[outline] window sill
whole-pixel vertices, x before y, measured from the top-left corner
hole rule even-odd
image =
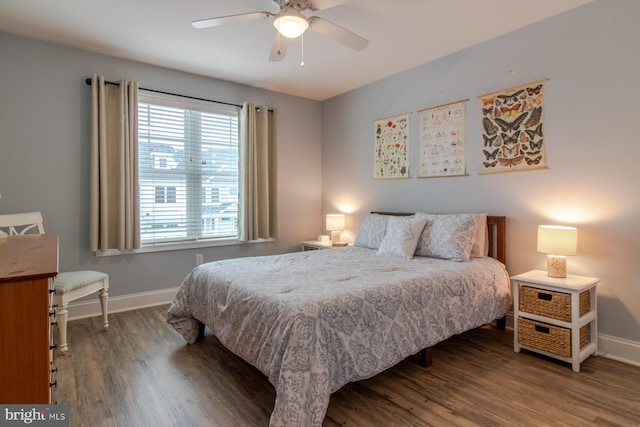
[[[273,237],[268,239],[262,239],[251,241],[240,241],[236,239],[214,240],[207,240],[184,243],[175,243],[159,244],[144,246],[138,249],[121,251],[116,249],[111,249],[104,251],[100,250],[96,251],[96,257],[103,257],[134,254],[171,251],[209,247],[213,247],[237,245],[248,245],[272,242],[276,240]]]

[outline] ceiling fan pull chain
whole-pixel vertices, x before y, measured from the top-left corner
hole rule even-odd
[[[281,34],[277,31],[276,30],[277,41],[278,45],[277,52],[278,55],[282,55],[281,46]]]
[[[300,66],[303,67],[304,67],[304,35],[305,34],[301,35],[301,61]]]

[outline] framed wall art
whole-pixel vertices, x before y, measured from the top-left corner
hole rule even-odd
[[[404,114],[382,119],[374,120],[375,141],[374,148],[374,179],[404,179],[409,178],[409,125],[410,113]]]
[[[419,178],[454,176],[461,176],[466,174],[465,155],[465,120],[467,99],[418,111],[420,119],[420,167]]]
[[[480,96],[482,112],[482,165],[480,174],[542,169],[546,168],[546,161],[543,126],[544,120],[544,86],[547,80],[541,80]]]

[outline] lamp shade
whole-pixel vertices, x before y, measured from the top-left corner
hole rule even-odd
[[[341,231],[345,229],[345,214],[327,214],[326,217],[326,229],[330,231]]]
[[[289,38],[296,38],[303,34],[309,26],[309,23],[306,17],[298,10],[292,7],[278,15],[274,21],[274,26],[282,36]]]
[[[537,247],[537,251],[542,253],[565,256],[576,255],[577,247],[577,229],[573,227],[548,225],[542,225],[538,227]]]

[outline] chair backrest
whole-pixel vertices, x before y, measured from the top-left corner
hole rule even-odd
[[[43,220],[40,212],[26,212],[28,213],[8,214],[0,215],[0,236],[12,235],[35,234],[44,234]]]

